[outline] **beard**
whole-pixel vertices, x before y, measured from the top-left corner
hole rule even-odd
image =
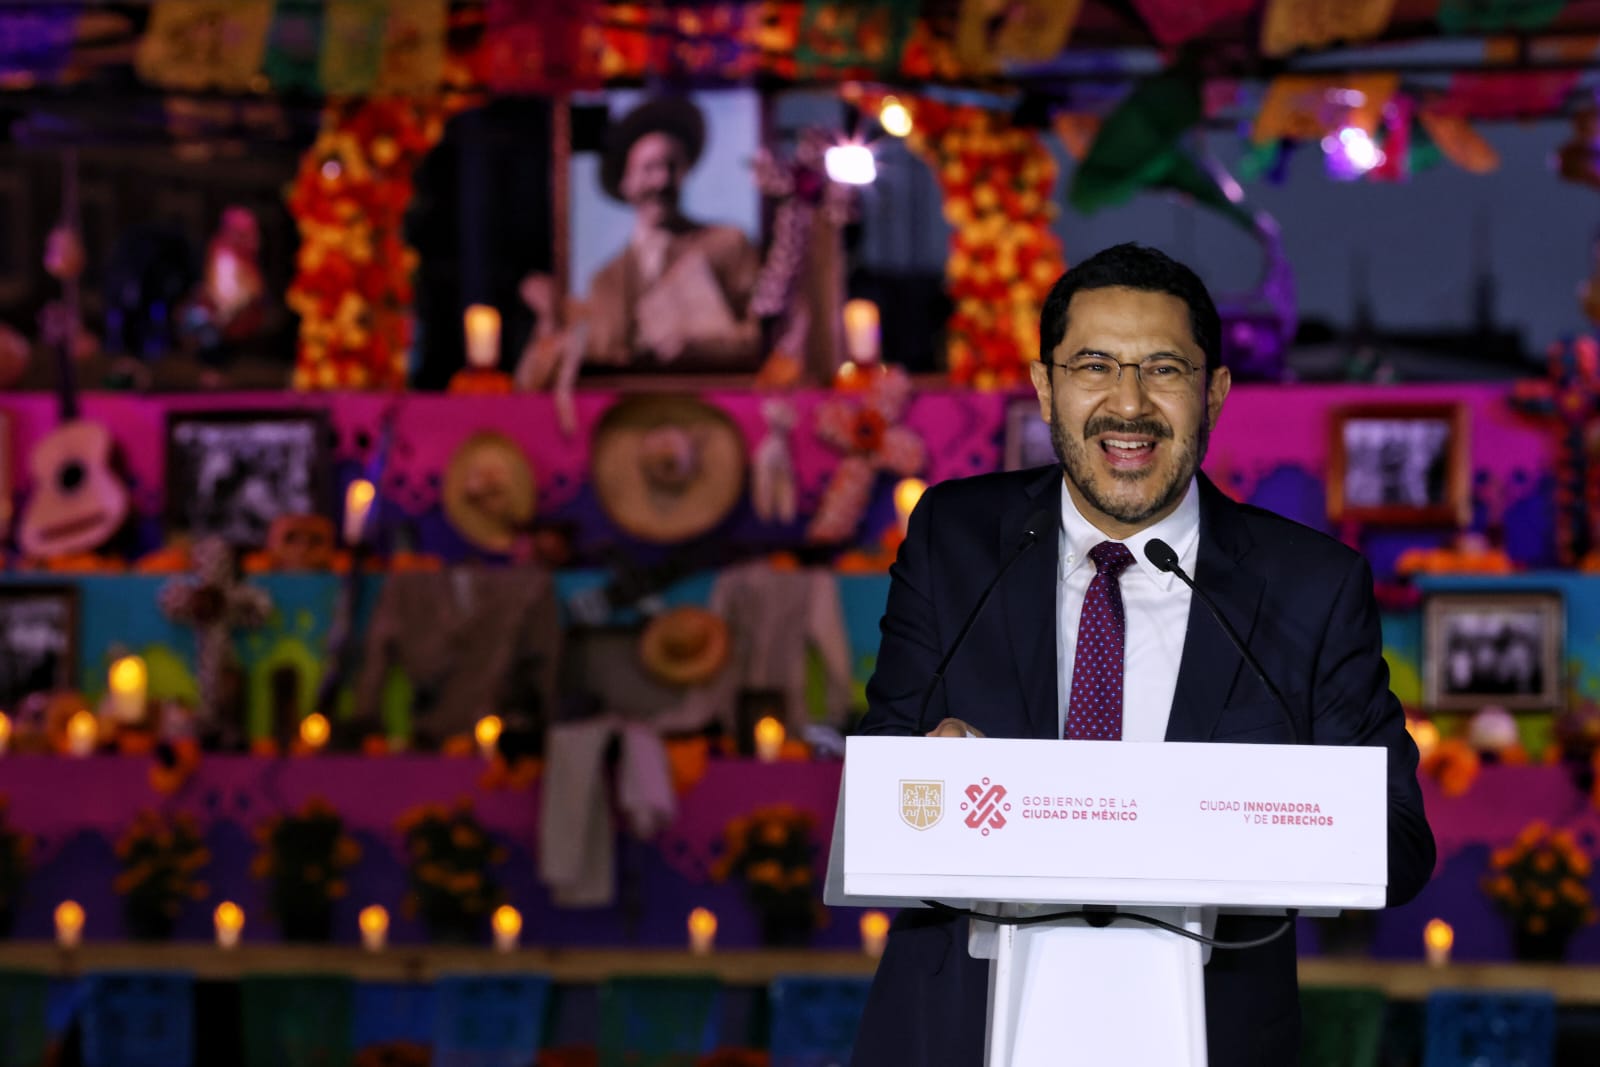
[[[1052,390],[1051,401],[1050,435],[1054,451],[1065,474],[1091,506],[1120,523],[1136,527],[1147,522],[1181,499],[1205,455],[1210,428],[1203,415],[1196,436],[1177,445],[1165,479],[1154,486],[1154,492],[1142,499],[1118,499],[1098,483],[1089,452],[1088,439],[1100,434],[1117,432],[1172,441],[1175,435],[1168,424],[1150,418],[1125,422],[1104,415],[1091,419],[1085,424],[1082,435],[1069,436],[1057,413]],[[1107,472],[1114,483],[1133,484],[1163,478],[1160,466],[1153,466],[1142,470],[1111,470]]]

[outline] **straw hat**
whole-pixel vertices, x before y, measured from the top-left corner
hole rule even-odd
[[[536,505],[534,474],[523,450],[511,438],[494,431],[482,431],[469,437],[456,448],[446,470],[441,493],[446,520],[461,536],[476,547],[503,553],[511,548],[517,534],[533,519]]]
[[[710,681],[723,669],[729,655],[729,635],[726,622],[719,616],[701,607],[683,606],[659,614],[650,621],[641,635],[639,643],[639,656],[647,671],[662,682],[678,686],[694,686]]]
[[[746,470],[745,442],[738,428],[722,411],[692,396],[654,395],[626,398],[607,410],[596,428],[591,447],[591,478],[596,497],[609,518],[626,533],[641,541],[664,544],[686,541],[712,530],[728,516],[744,493]]]
[[[647,100],[635,107],[609,128],[600,162],[600,185],[611,198],[620,201],[624,199],[620,186],[626,169],[628,153],[639,139],[650,133],[665,133],[679,141],[684,148],[687,167],[693,167],[703,151],[706,139],[706,128],[704,116],[693,102],[682,96],[659,96]]]

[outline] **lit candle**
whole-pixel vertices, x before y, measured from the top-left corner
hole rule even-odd
[[[111,712],[116,721],[127,724],[142,722],[144,716],[148,682],[148,675],[145,661],[137,655],[126,655],[112,662],[108,676]]]
[[[713,948],[717,926],[717,918],[713,912],[703,907],[697,907],[689,913],[687,924],[691,952],[697,955],[708,955]]]
[[[884,912],[875,910],[864,913],[859,920],[859,926],[863,951],[873,958],[880,958],[886,946],[890,923],[888,916]]]
[[[71,949],[80,946],[85,919],[84,909],[74,900],[65,900],[59,904],[55,910],[54,917],[57,943],[62,948]]]
[[[237,947],[245,921],[244,911],[232,901],[224,901],[214,910],[214,924],[217,943],[220,948],[229,949]]]
[[[497,309],[489,305],[473,304],[466,309],[464,317],[467,362],[473,368],[483,370],[494,369],[499,362],[501,318]]]
[[[894,503],[901,530],[905,530],[912,512],[926,489],[926,483],[917,478],[909,477],[901,480],[897,483],[894,492]]]
[[[754,726],[754,739],[757,758],[764,762],[774,762],[779,758],[785,738],[785,727],[776,717],[766,716],[759,720]]]
[[[501,952],[510,952],[516,949],[522,927],[522,917],[516,909],[508,905],[501,905],[492,915],[492,924],[495,950]]]
[[[852,299],[844,305],[843,312],[846,350],[850,360],[861,365],[876,362],[880,354],[880,314],[876,304],[866,299]]]
[[[71,715],[66,724],[66,740],[69,754],[75,757],[85,757],[91,755],[97,746],[99,730],[99,723],[94,714],[84,709],[80,709]]]
[[[487,759],[494,756],[499,739],[503,730],[502,720],[498,716],[491,715],[481,718],[475,725],[475,738],[481,754]]]
[[[363,947],[368,951],[377,952],[384,949],[389,925],[389,916],[385,908],[375,904],[362,909],[358,917]]]
[[[4,755],[7,750],[12,731],[12,725],[10,717],[0,711],[0,755]]]
[[[349,484],[346,491],[343,533],[346,544],[353,545],[361,543],[364,527],[375,497],[375,488],[372,482],[365,479],[356,479]]]
[[[330,737],[331,727],[326,717],[320,713],[313,712],[302,720],[299,730],[300,739],[308,747],[314,750],[319,750],[326,745]]]
[[[1454,936],[1452,927],[1441,919],[1433,918],[1426,924],[1423,937],[1427,963],[1433,966],[1442,966],[1449,963]]]

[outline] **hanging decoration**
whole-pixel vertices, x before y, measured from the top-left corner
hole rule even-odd
[[[425,95],[437,91],[442,79],[445,63],[445,38],[448,15],[447,0],[389,0],[380,62],[374,91],[381,95]]]
[[[1493,147],[1463,116],[1441,112],[1425,107],[1418,113],[1418,121],[1429,138],[1447,160],[1472,174],[1486,174],[1498,169],[1500,164],[1499,154]]]
[[[829,0],[806,0],[801,16],[795,57],[802,77],[867,77],[892,71],[898,64],[908,35],[920,8],[920,0],[872,0],[848,5]]]
[[[325,110],[321,134],[303,157],[288,199],[301,237],[296,273],[287,295],[287,304],[302,318],[293,385],[299,389],[390,389],[404,386],[413,331],[411,278],[418,256],[403,241],[403,216],[411,198],[413,169],[442,135],[445,119],[464,104],[458,97],[428,100],[381,99],[336,103]]]
[[[996,73],[1007,65],[1044,63],[1056,58],[1065,47],[1082,5],[1082,0],[1016,0],[999,5],[990,0],[962,0],[955,44],[956,56],[969,73]]]
[[[1252,129],[1251,140],[1257,144],[1283,140],[1317,141],[1344,128],[1360,129],[1370,136],[1376,132],[1382,119],[1383,108],[1399,89],[1398,74],[1363,73],[1342,75],[1291,74],[1278,76],[1269,84]]]
[[[1066,269],[1061,244],[1050,228],[1055,212],[1056,163],[1038,131],[1012,126],[1006,113],[901,96],[915,114],[915,127],[905,143],[934,170],[944,194],[944,217],[954,228],[946,271],[946,285],[955,309],[947,324],[948,371],[953,382],[983,389],[1007,388],[1025,383],[1027,363],[1038,355],[1038,317],[1050,287]],[[882,102],[882,94],[860,92],[849,97],[860,108],[876,113]]]
[[[1220,23],[1244,18],[1255,11],[1259,0],[1133,0],[1133,5],[1151,33],[1164,48],[1173,48],[1201,35]]]
[[[1262,19],[1260,50],[1265,57],[1281,58],[1300,50],[1315,50],[1325,48],[1337,42],[1360,42],[1380,36],[1388,26],[1396,0],[1268,0]]]
[[[1578,84],[1581,74],[1576,68],[1526,71],[1489,69],[1481,72],[1454,74],[1443,97],[1431,105],[1434,109],[1473,118],[1508,119],[1542,116],[1561,112],[1569,96]],[[1526,60],[1555,63],[1582,63],[1594,52],[1597,43],[1591,36],[1529,44],[1527,53],[1516,38],[1494,38],[1485,45],[1484,60],[1487,65],[1510,65]]]
[[[1530,32],[1545,28],[1560,14],[1568,0],[1440,0],[1436,20],[1439,27],[1448,34],[1462,35],[1507,32]]]
[[[24,86],[40,82],[52,82],[58,77],[70,58],[79,13],[77,4],[60,3],[49,5],[37,5],[24,10],[0,10],[0,84]]]
[[[150,10],[149,20],[135,53],[135,68],[141,80],[171,89],[240,91],[256,89],[273,14],[272,0],[159,0]]]
[[[909,403],[913,386],[908,375],[900,367],[886,367],[871,376],[869,384],[858,393],[821,402],[816,411],[815,436],[844,454],[829,480],[806,532],[812,543],[839,544],[852,539],[866,513],[879,473],[888,472],[905,478],[921,472],[927,455],[921,438],[899,423]]]
[[[594,0],[487,0],[484,42],[487,84],[495,91],[532,94],[548,94],[599,86],[601,36]]]
[[[262,71],[270,88],[276,92],[317,90],[324,7],[322,0],[277,0],[262,63]]]

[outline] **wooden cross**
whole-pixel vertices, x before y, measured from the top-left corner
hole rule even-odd
[[[195,544],[191,554],[193,569],[191,574],[165,583],[159,594],[160,609],[172,620],[193,626],[196,633],[199,704],[197,716],[202,727],[238,730],[242,741],[242,715],[229,715],[229,722],[222,722],[222,712],[235,710],[226,707],[226,675],[235,658],[230,636],[235,628],[261,626],[272,613],[272,601],[265,591],[239,582],[232,548],[222,537],[208,537]]]

